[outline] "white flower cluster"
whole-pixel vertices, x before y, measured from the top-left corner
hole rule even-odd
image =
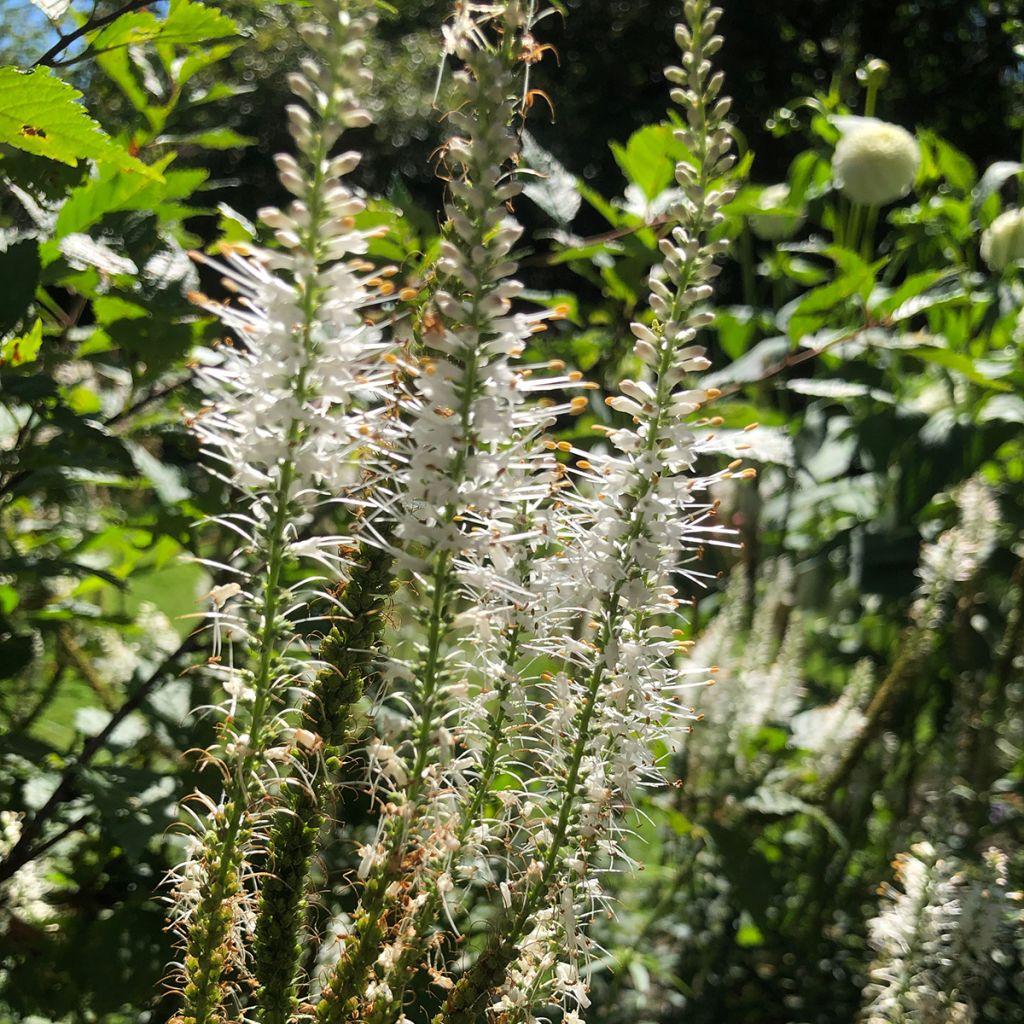
[[[687,420],[718,393],[691,380],[709,364],[696,336],[713,320],[709,310],[733,158],[721,75],[710,70],[720,12],[703,0],[687,0],[678,36],[682,64],[667,71],[687,120],[678,137],[693,155],[676,168],[675,225],[650,280],[650,314],[631,326],[643,373],[606,402],[622,420],[590,449],[557,440],[558,422],[589,408],[589,385],[559,362],[526,363],[527,344],[561,311],[519,312],[514,249],[522,233],[508,206],[518,194],[516,119],[525,115],[520,69],[534,61],[533,28],[543,13],[532,0],[460,4],[445,34],[446,50],[459,63],[445,159],[451,182],[435,290],[400,345],[366,311],[395,291],[365,257],[373,234],[356,226],[362,202],[341,182],[358,158],[330,153],[342,128],[364,125],[361,21],[336,12],[329,28],[305,33],[320,59],[292,77],[292,89],[306,104],[288,111],[300,158],[278,157],[282,184],[296,197],[287,209],[262,211],[281,248],[236,247],[213,263],[240,298],[228,307],[205,300],[235,336],[201,372],[212,402],[195,427],[246,504],[219,520],[243,542],[210,597],[217,662],[227,696],[222,743],[213,752],[229,781],[223,801],[203,805],[215,839],[193,844],[178,880],[179,921],[192,937],[240,947],[249,922],[246,894],[260,886],[252,859],[267,841],[266,811],[287,775],[301,787],[306,780],[279,739],[297,733],[288,692],[307,689],[310,669],[292,625],[314,595],[330,598],[317,577],[286,587],[283,566],[306,558],[345,578],[349,546],[369,542],[395,556],[413,608],[398,624],[364,750],[371,794],[382,810],[378,829],[360,842],[352,886],[358,899],[317,1012],[322,1024],[351,1019],[386,1024],[399,1018],[409,981],[424,964],[447,997],[451,1024],[469,1019],[483,992],[494,1010],[524,1020],[543,1001],[559,1002],[571,1022],[587,1004],[588,919],[603,904],[599,874],[620,855],[621,812],[657,771],[657,756],[694,714],[687,698],[704,670],[679,663],[681,615],[677,578],[704,583],[693,563],[704,544],[729,542],[708,488],[741,472],[738,462],[704,477],[695,472],[700,457],[722,448]],[[490,947],[456,984],[445,975],[435,932],[483,890],[498,911]],[[358,538],[315,534],[319,507],[329,498],[366,510]],[[202,921],[209,888],[219,884],[233,911],[230,923]],[[249,635],[248,663],[235,667],[230,636]],[[185,988],[209,1003],[217,981],[204,976]]]
[[[298,154],[277,156],[280,183],[294,197],[286,209],[261,209],[260,217],[275,233],[277,249],[250,244],[225,246],[219,259],[195,258],[221,273],[235,300],[224,304],[196,294],[194,300],[219,318],[232,335],[204,357],[197,376],[210,401],[191,422],[217,475],[237,494],[237,503],[214,522],[241,543],[225,564],[209,564],[221,580],[208,594],[214,643],[211,668],[225,691],[218,737],[207,756],[221,768],[225,789],[219,801],[196,793],[190,802],[196,832],[184,864],[171,873],[173,916],[186,951],[181,974],[187,1020],[205,1021],[215,1012],[224,970],[244,973],[259,884],[254,863],[266,852],[273,795],[284,775],[301,781],[299,712],[291,705],[318,669],[293,621],[314,599],[323,607],[339,604],[333,588],[346,569],[352,540],[321,529],[324,504],[361,500],[364,473],[384,444],[378,441],[379,421],[388,419],[394,373],[382,331],[371,321],[370,309],[393,295],[392,269],[379,269],[365,257],[376,230],[357,226],[366,204],[344,180],[360,161],[357,152],[334,153],[341,134],[371,122],[362,98],[369,82],[364,37],[374,18],[349,14],[346,4],[317,0],[324,21],[302,25],[303,38],[315,55],[288,78],[298,102],[288,107],[289,128]],[[293,584],[285,573],[300,562],[312,567]],[[233,640],[245,639],[248,654],[236,661]]]
[[[1011,946],[1020,921],[1019,894],[1007,892],[1006,857],[995,849],[987,852],[982,877],[972,877],[954,857],[940,855],[931,843],[921,842],[895,859],[898,888],[886,884],[881,890],[884,902],[879,914],[869,922],[869,942],[875,954],[862,1017],[866,1024],[899,1024],[911,1020],[925,1024],[969,1024],[976,1019],[977,1000],[984,995],[997,968],[992,955],[1005,942]]]
[[[998,505],[990,490],[979,478],[972,478],[962,486],[957,496],[959,523],[922,547],[918,572],[921,582],[910,616],[922,627],[934,627],[942,620],[944,613],[943,603],[953,584],[969,580],[977,574],[995,544],[1000,517]]]
[[[294,603],[309,599],[323,578],[334,579],[345,571],[344,537],[308,529],[317,505],[358,491],[372,455],[393,376],[383,332],[368,319],[368,310],[393,294],[390,269],[379,270],[364,257],[377,230],[358,228],[356,220],[366,204],[343,180],[360,163],[358,152],[331,153],[342,131],[367,125],[370,119],[360,97],[370,80],[362,64],[370,17],[356,18],[336,10],[328,25],[303,25],[304,38],[321,60],[308,60],[288,78],[293,92],[302,102],[288,107],[289,125],[299,155],[276,158],[281,184],[295,197],[287,209],[264,208],[260,218],[273,229],[280,248],[270,250],[253,244],[225,246],[220,260],[196,257],[224,275],[223,283],[237,298],[224,304],[196,296],[233,333],[198,372],[210,402],[193,423],[210,461],[223,467],[218,475],[244,495],[242,507],[219,516],[217,522],[243,541],[231,564],[210,566],[228,580],[209,593],[216,657],[222,655],[222,636],[247,637],[269,657],[268,645],[285,651],[291,629],[279,619]],[[263,705],[266,679],[254,678],[231,663],[219,667],[233,718],[241,702]],[[319,565],[322,575],[306,579],[303,594],[280,587],[281,566],[296,559]],[[254,575],[246,568],[253,552],[262,552],[266,561]]]
[[[33,860],[20,867],[4,884],[0,896],[0,925],[6,925],[12,917],[29,923],[40,924],[52,917],[52,910],[46,898],[54,887],[45,878],[45,860]],[[5,858],[21,839],[23,815],[4,809],[0,814],[0,859]]]

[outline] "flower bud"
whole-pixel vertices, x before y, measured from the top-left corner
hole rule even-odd
[[[880,207],[903,197],[911,190],[920,162],[920,149],[914,137],[901,126],[868,118],[844,118],[842,136],[834,152],[832,168],[834,182],[852,202]]]
[[[857,71],[857,78],[866,88],[871,87],[878,89],[883,88],[889,79],[890,69],[888,63],[883,60],[876,58],[871,60],[864,66]]]
[[[800,229],[804,219],[802,215],[779,214],[772,212],[768,215],[753,215],[749,217],[750,228],[757,237],[766,241],[778,241],[792,237]],[[780,208],[787,208],[790,203],[790,189],[784,182],[764,188],[757,200],[758,208],[766,211],[775,211]]]
[[[1024,210],[1013,208],[1001,213],[983,233],[980,248],[982,258],[993,271],[1001,271],[1013,262],[1024,259]]]

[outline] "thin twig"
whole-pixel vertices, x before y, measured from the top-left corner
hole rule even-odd
[[[88,20],[72,32],[59,38],[55,44],[34,63],[32,67],[50,66],[54,64],[55,58],[72,44],[87,34],[112,22],[124,15],[146,7],[150,4],[153,0],[130,0],[122,8],[99,17],[90,16]]]
[[[23,734],[32,727],[46,708],[53,700],[58,690],[63,677],[68,667],[66,663],[59,660],[52,675],[35,704],[22,719],[21,719],[12,727],[11,732]]]
[[[45,825],[54,815],[57,809],[76,795],[76,781],[79,774],[103,748],[115,730],[128,715],[139,708],[176,661],[196,647],[199,635],[197,631],[187,637],[171,655],[147,678],[138,685],[131,697],[115,712],[102,730],[86,742],[79,756],[67,766],[59,784],[47,801],[23,828],[20,838],[0,865],[0,884],[11,877],[23,866],[36,858],[53,844],[53,839],[37,842]],[[74,829],[69,827],[61,832],[61,838]],[[74,827],[79,827],[87,819],[81,818]]]
[[[148,406],[172,394],[182,386],[188,383],[193,375],[189,373],[180,377],[140,398],[131,405],[106,420],[104,426],[108,429],[118,426],[131,419]]]
[[[82,650],[76,641],[71,631],[67,626],[62,626],[57,633],[58,648],[66,655],[96,695],[107,711],[113,713],[116,709],[116,697],[112,689],[97,672],[90,659]]]

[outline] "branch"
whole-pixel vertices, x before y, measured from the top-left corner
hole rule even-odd
[[[55,58],[75,42],[87,34],[112,22],[124,15],[147,7],[152,0],[131,0],[118,10],[99,17],[92,16],[84,23],[72,32],[66,35],[61,35],[57,42],[32,65],[34,67],[51,66],[55,63]]]
[[[179,646],[150,676],[140,683],[133,694],[112,716],[104,728],[86,742],[79,756],[67,766],[59,784],[49,799],[24,827],[20,838],[0,865],[0,884],[10,878],[22,867],[42,854],[58,840],[53,838],[37,842],[45,825],[54,815],[59,807],[75,796],[77,776],[103,748],[113,732],[128,715],[139,708],[176,661],[193,650],[197,645],[199,633],[195,632],[185,639]],[[83,817],[60,832],[58,838],[62,838],[82,825],[87,820]]]

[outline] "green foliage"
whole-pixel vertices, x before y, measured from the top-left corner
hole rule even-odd
[[[725,51],[749,142],[727,232],[739,237],[722,277],[723,303],[707,336],[720,395],[701,429],[720,431],[761,469],[759,481],[722,490],[722,514],[746,543],[735,562],[709,552],[706,565],[748,583],[719,665],[778,672],[786,631],[805,645],[787,670],[804,686],[793,707],[728,735],[733,712],[699,722],[677,761],[680,787],[652,793],[638,809],[631,852],[646,870],[616,882],[620,923],[599,926],[591,1020],[846,1024],[857,1015],[869,953],[865,928],[893,857],[924,837],[946,843],[969,865],[991,844],[1007,849],[1019,885],[1024,774],[1020,546],[1024,517],[1024,419],[1020,268],[991,274],[979,257],[979,233],[1019,197],[1018,111],[995,101],[1020,89],[1006,57],[1021,31],[1016,4],[805,4],[801,13],[759,1],[727,11]],[[221,286],[199,278],[185,251],[251,239],[250,214],[271,197],[262,166],[282,121],[283,75],[295,60],[297,5],[173,3],[127,13],[87,33],[64,69],[0,67],[0,653],[1,803],[24,817],[27,851],[49,881],[43,917],[0,917],[3,1019],[130,1021],[167,1016],[157,984],[171,956],[154,892],[180,851],[176,798],[203,785],[182,753],[205,744],[210,724],[187,713],[210,698],[178,652],[215,580],[190,558],[229,563],[238,540],[195,525],[232,495],[203,473],[180,412],[198,413],[189,361],[216,336],[187,293]],[[536,82],[556,96],[557,126],[530,124],[528,193],[517,211],[549,227],[547,242],[524,256],[532,301],[569,310],[559,329],[535,338],[537,359],[562,359],[600,381],[641,374],[625,325],[639,307],[673,199],[673,164],[689,157],[662,116],[648,89],[655,24],[672,6],[638,3],[620,11],[574,1],[561,38],[566,78],[541,64]],[[448,5],[412,2],[387,11],[374,59],[391,85],[365,180],[379,190],[359,226],[388,225],[369,256],[401,267],[402,283],[416,291],[430,278],[440,236],[429,206],[437,42],[429,30]],[[876,214],[853,208],[831,183],[832,118],[857,108],[861,39],[880,48],[895,70],[879,100],[885,116],[921,127],[922,163],[913,194]],[[952,497],[967,479],[982,478],[998,498],[998,540],[983,573],[957,585],[925,651],[906,657],[921,545],[954,524]],[[848,764],[799,745],[799,716],[831,710],[846,696],[872,723]],[[310,703],[310,731],[341,748],[365,663],[321,675]],[[322,823],[298,795],[289,827],[298,870],[272,914],[305,914],[309,837]],[[324,892],[321,924],[349,908],[340,892],[354,853],[332,848],[312,877]],[[978,1011],[980,1020],[1019,1020],[1019,971],[1008,960]],[[344,626],[350,646],[369,651],[387,597],[369,586],[367,618]],[[714,591],[694,605],[695,637],[737,608]],[[593,446],[611,413],[597,404],[571,425],[577,447]],[[975,54],[993,92],[962,87],[962,53]],[[770,565],[793,566],[786,600],[771,599]],[[35,33],[26,21],[4,46],[8,60],[29,49]],[[765,240],[754,228],[766,214],[788,237]],[[762,206],[768,184],[786,185],[786,200]],[[775,616],[752,621],[753,596]]]
[[[144,175],[153,173],[110,138],[77,101],[82,97],[80,92],[40,67],[27,73],[7,66],[0,69],[0,143],[74,167],[83,159],[90,159]]]

